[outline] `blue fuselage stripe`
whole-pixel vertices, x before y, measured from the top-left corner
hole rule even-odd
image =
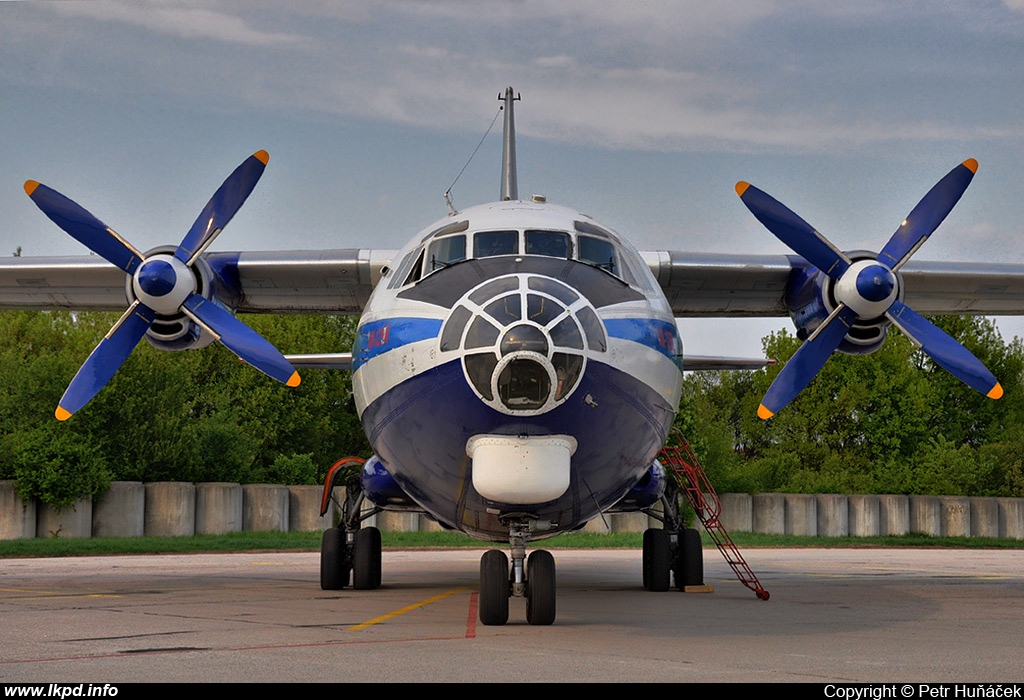
[[[609,336],[638,343],[648,347],[664,355],[678,364],[682,354],[682,349],[675,323],[656,319],[633,318],[635,319],[609,319],[604,321]]]
[[[353,355],[353,370],[358,369],[362,364],[379,355],[412,343],[438,337],[442,324],[442,319],[416,318],[389,318],[363,324],[358,328]]]

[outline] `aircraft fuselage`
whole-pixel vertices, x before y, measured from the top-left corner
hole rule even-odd
[[[360,322],[354,349],[353,392],[364,429],[383,466],[412,500],[444,525],[485,540],[507,541],[506,515],[525,516],[535,523],[535,538],[575,529],[619,501],[643,476],[664,443],[680,398],[682,347],[668,302],[640,254],[618,235],[585,216],[563,207],[536,201],[505,201],[474,207],[440,221],[414,238],[398,255],[370,299]]]

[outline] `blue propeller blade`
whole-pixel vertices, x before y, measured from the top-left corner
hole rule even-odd
[[[269,376],[291,387],[297,386],[300,382],[299,374],[277,349],[261,336],[215,303],[209,301],[197,294],[192,294],[182,307],[190,311],[204,324],[216,333],[222,343],[243,360]]]
[[[100,342],[76,374],[60,401],[55,413],[58,420],[66,420],[91,400],[115,374],[147,331],[155,318],[155,314],[143,305],[136,303],[114,326]]]
[[[783,408],[803,390],[817,374],[845,337],[858,315],[849,307],[845,307],[810,339],[804,343],[784,366],[767,391],[758,410],[758,416],[766,420]]]
[[[29,180],[23,185],[26,192],[37,206],[59,227],[88,248],[130,275],[142,261],[142,256],[102,222],[89,212],[72,200],[52,189],[35,181]]]
[[[1003,395],[1003,389],[992,373],[971,352],[949,335],[899,301],[895,301],[887,313],[891,321],[913,341],[920,345],[922,350],[938,364],[969,386],[990,398],[997,399]]]
[[[261,150],[248,158],[232,172],[208,202],[176,250],[174,257],[187,264],[195,254],[211,242],[235,215],[252,191],[264,172],[269,156],[266,151]]]
[[[786,245],[833,279],[838,279],[849,267],[850,261],[818,232],[794,212],[764,192],[746,182],[738,182],[735,189],[742,201],[760,222]]]
[[[934,186],[920,201],[893,235],[876,259],[891,268],[899,264],[934,232],[960,199],[972,180],[978,166],[977,160],[969,159],[953,169]]]

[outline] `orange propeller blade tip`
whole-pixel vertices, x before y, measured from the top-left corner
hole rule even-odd
[[[32,180],[27,180],[24,184],[24,189],[27,195],[31,197],[31,196],[39,185],[40,183],[36,181]]]
[[[994,387],[990,390],[986,396],[991,399],[997,400],[1003,396],[1004,391],[999,382],[997,382]]]
[[[263,150],[259,150],[253,155],[265,165],[269,162],[269,155],[267,151]]]
[[[301,377],[296,370],[286,383],[287,386],[291,387],[295,387],[299,385],[301,381]]]
[[[743,195],[750,186],[750,184],[744,181],[740,181],[735,184],[735,189],[738,195],[738,196],[742,197]]]
[[[972,158],[969,158],[962,163],[963,166],[969,169],[972,173],[976,173],[978,168],[978,161]]]
[[[58,405],[55,411],[55,416],[57,420],[62,421],[66,421],[73,414],[62,407]]]
[[[757,413],[758,417],[762,419],[762,420],[766,420],[772,417],[775,414],[762,404],[760,404]]]

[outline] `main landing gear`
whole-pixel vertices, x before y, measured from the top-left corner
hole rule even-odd
[[[703,551],[699,532],[695,529],[685,527],[681,515],[679,491],[673,480],[669,480],[665,493],[662,498],[663,514],[650,513],[664,522],[664,529],[651,528],[645,531],[643,537],[643,587],[650,591],[668,591],[673,582],[680,591],[693,586],[703,586]]]
[[[553,556],[545,550],[535,550],[526,558],[525,549],[532,530],[537,528],[539,523],[526,517],[510,517],[508,521],[510,546],[512,558],[511,569],[509,563],[509,557],[501,550],[489,550],[481,557],[480,570],[479,619],[483,625],[498,626],[507,624],[509,613],[509,597],[526,597],[526,618],[530,625],[551,625],[556,617],[556,587],[555,564]]]
[[[380,530],[375,527],[360,527],[362,519],[373,514],[361,515],[363,495],[357,471],[347,477],[345,489],[346,495],[342,510],[342,521],[340,526],[327,529],[323,534],[321,546],[320,574],[322,590],[340,590],[351,584],[354,589],[376,589],[381,585],[382,571],[382,547]]]

